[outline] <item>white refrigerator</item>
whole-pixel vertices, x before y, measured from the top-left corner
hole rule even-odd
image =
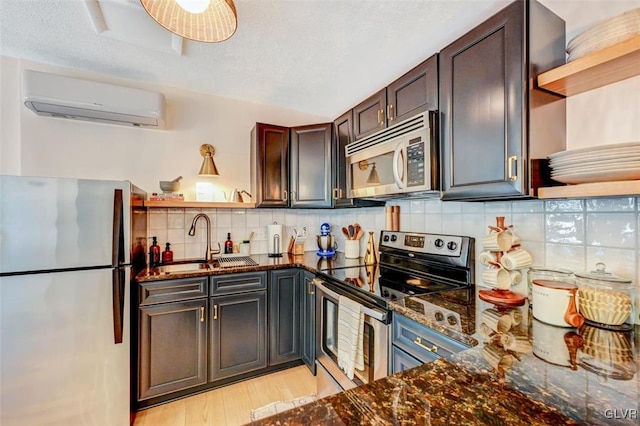
[[[146,194],[126,181],[107,181],[8,176],[0,176],[0,426],[65,425],[127,426],[130,418],[130,295],[132,271],[144,266],[146,241],[146,213],[142,203]]]

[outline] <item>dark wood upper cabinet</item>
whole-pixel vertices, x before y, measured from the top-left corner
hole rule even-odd
[[[438,72],[437,55],[434,55],[429,58],[396,80],[387,87],[387,100],[386,113],[387,125],[390,126],[427,110],[438,110]]]
[[[333,191],[334,207],[350,207],[354,205],[353,199],[347,198],[348,191],[347,168],[346,162],[345,147],[354,140],[353,129],[353,111],[349,110],[334,121],[334,139],[336,159],[336,185]]]
[[[251,133],[251,164],[250,168],[252,188],[256,207],[288,207],[289,203],[289,128],[267,124],[257,123]]]
[[[387,103],[386,88],[376,93],[353,108],[354,132],[355,139],[359,139],[374,133],[386,127],[386,120],[385,111]]]
[[[311,207],[321,207],[332,208],[332,190],[334,186],[332,128],[332,123],[318,124],[291,128],[290,163],[291,180],[290,191],[290,203],[292,207],[300,207],[304,208]]]
[[[426,110],[438,110],[438,56],[435,54],[412,69],[383,89],[374,94],[353,108],[353,139],[357,140],[370,135],[380,130],[393,125]]]
[[[539,186],[537,168],[548,154],[565,149],[565,103],[562,97],[538,89],[534,84],[537,74],[564,63],[565,29],[564,21],[536,1],[516,1],[499,12],[442,50],[439,56],[440,98],[440,118],[443,182],[443,200],[484,200],[518,198],[535,196],[535,189]]]

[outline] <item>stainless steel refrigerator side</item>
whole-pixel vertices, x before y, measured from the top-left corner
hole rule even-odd
[[[112,269],[89,270],[0,277],[0,425],[5,426],[48,425],[64,426],[73,425],[93,425],[127,426],[130,420],[129,399],[130,338],[129,333],[129,285],[125,286],[123,344],[114,344],[113,336],[112,285]],[[128,283],[129,273],[125,267],[124,283]]]

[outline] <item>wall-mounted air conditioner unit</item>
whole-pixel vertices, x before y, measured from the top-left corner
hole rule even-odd
[[[30,70],[25,70],[23,77],[23,96],[25,105],[39,115],[138,127],[164,128],[165,122],[165,102],[163,94],[155,92],[69,77]]]

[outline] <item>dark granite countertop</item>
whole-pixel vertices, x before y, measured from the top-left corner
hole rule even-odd
[[[640,326],[629,332],[614,332],[586,325],[578,329],[553,327],[535,320],[529,307],[503,308],[479,300],[473,288],[472,293],[454,292],[425,296],[416,296],[389,303],[394,314],[401,314],[472,347],[449,358],[435,361],[255,422],[256,425],[422,425],[459,424],[512,425],[617,424],[640,425],[640,381],[637,376],[640,363]],[[340,254],[332,260],[321,259],[312,251],[302,256],[287,256],[275,260],[264,255],[252,256],[260,266],[196,273],[202,275],[295,267],[300,267],[313,272],[323,269],[345,267],[345,260]],[[425,315],[425,306],[437,306],[456,313],[459,321],[452,325]],[[193,273],[181,275],[157,275],[151,270],[138,275],[140,281],[197,276]]]
[[[318,256],[314,251],[309,251],[301,255],[293,255],[285,253],[282,257],[269,257],[266,254],[254,255],[249,256],[259,264],[254,266],[229,267],[209,269],[191,270],[179,272],[164,273],[159,270],[162,268],[148,268],[141,271],[136,277],[137,282],[143,282],[173,279],[187,278],[203,276],[247,272],[251,272],[268,270],[294,268],[292,267],[302,268],[311,272],[315,273],[319,271],[358,265],[363,260],[350,259],[346,259],[343,253],[339,252],[332,257],[328,258]],[[195,261],[199,259],[192,259]]]

